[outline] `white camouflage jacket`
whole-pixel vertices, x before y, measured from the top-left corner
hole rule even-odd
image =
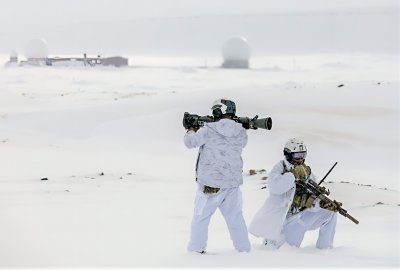
[[[285,163],[287,170],[291,170],[294,166],[285,159],[276,164],[271,171],[268,178],[268,186],[270,195],[266,200],[262,207],[258,211],[249,225],[249,232],[255,236],[277,241],[281,239],[281,232],[295,193],[295,176],[291,173],[286,173],[282,174],[284,171],[283,161]],[[315,181],[315,177],[312,172],[309,179],[310,179]]]
[[[246,145],[248,139],[246,130],[238,123],[229,119],[222,119],[217,122],[205,123],[204,127],[200,128],[197,132],[191,131],[187,132],[184,137],[184,143],[189,148],[194,148],[199,147],[199,154],[196,167],[196,179],[198,183],[212,187],[221,188],[228,188],[237,187],[243,184],[243,178],[242,173],[243,167],[243,163],[241,155],[243,149]]]

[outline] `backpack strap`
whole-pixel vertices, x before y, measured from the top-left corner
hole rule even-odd
[[[283,170],[281,174],[283,175],[284,174],[288,172],[289,172],[289,171],[284,160],[282,160]]]

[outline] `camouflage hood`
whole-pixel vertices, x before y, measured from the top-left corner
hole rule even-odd
[[[228,137],[232,137],[236,136],[243,130],[242,125],[232,120],[228,119],[222,119],[216,122],[207,123],[206,125],[208,125],[211,129],[224,136]]]

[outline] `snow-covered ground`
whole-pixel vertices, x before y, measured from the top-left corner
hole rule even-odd
[[[46,67],[0,68],[0,267],[317,267],[399,267],[399,92],[399,55],[387,54],[331,54],[325,55],[275,56],[252,59],[250,70],[226,70],[218,68],[221,59],[131,57],[129,68],[78,68]],[[248,223],[268,195],[263,173],[250,176],[248,170],[269,170],[282,156],[282,147],[288,138],[296,136],[304,138],[309,150],[307,162],[321,178],[337,160],[337,165],[326,181],[333,198],[343,203],[346,210],[360,221],[359,226],[344,217],[339,216],[334,249],[322,251],[314,248],[317,232],[307,234],[301,249],[284,246],[278,251],[263,250],[259,239],[249,236],[254,250],[246,255],[234,252],[224,220],[218,211],[213,217],[209,229],[208,256],[186,253],[195,190],[194,171],[197,150],[187,150],[183,143],[182,115],[185,111],[203,115],[209,114],[211,102],[222,97],[233,99],[237,104],[239,116],[270,116],[273,120],[273,130],[249,130],[249,142],[243,154],[245,170],[243,190],[245,219]],[[3,55],[0,60],[3,64],[8,57]]]

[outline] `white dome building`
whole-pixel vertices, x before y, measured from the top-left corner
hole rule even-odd
[[[47,42],[43,39],[33,39],[28,42],[25,52],[25,56],[28,60],[31,59],[36,59],[34,60],[44,59],[48,57],[48,47]]]
[[[247,41],[244,37],[232,37],[225,42],[222,48],[222,54],[224,61],[222,65],[223,68],[249,68],[250,51],[250,47]]]

